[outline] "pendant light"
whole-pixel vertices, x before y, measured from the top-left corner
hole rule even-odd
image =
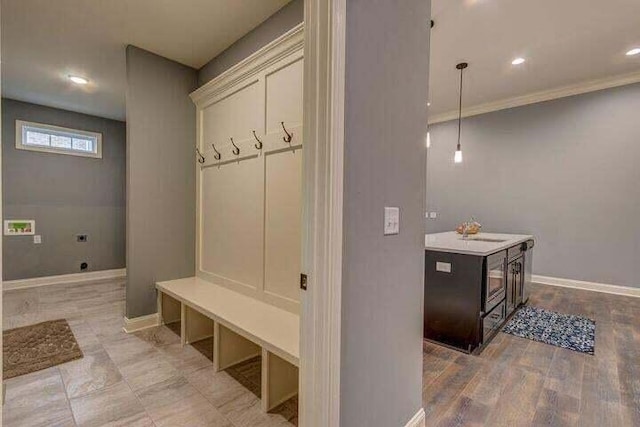
[[[463,62],[456,65],[456,69],[460,70],[460,78],[459,101],[459,106],[458,129],[458,135],[457,146],[456,151],[454,157],[454,163],[462,163],[462,159],[461,142],[460,144],[461,136],[461,130],[462,108],[462,101],[463,79],[463,70],[468,67],[468,63]]]

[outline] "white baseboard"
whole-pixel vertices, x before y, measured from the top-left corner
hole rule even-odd
[[[534,275],[532,277],[532,282],[547,285],[571,288],[599,292],[625,296],[640,297],[640,288],[635,288],[623,286],[576,280],[550,277],[546,276]]]
[[[126,269],[115,269],[111,270],[107,270],[52,276],[6,281],[3,282],[2,287],[3,291],[53,285],[85,283],[101,280],[112,279],[121,279],[126,278]]]
[[[124,316],[124,325],[123,329],[125,333],[130,333],[153,327],[159,326],[160,322],[159,313],[155,313],[151,314],[130,319]]]
[[[425,427],[425,412],[423,408],[420,408],[420,409],[409,421],[405,426],[406,427]]]

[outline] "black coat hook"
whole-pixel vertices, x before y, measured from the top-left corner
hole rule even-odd
[[[283,139],[286,143],[290,143],[292,141],[293,135],[293,134],[288,132],[284,125],[284,122],[281,122],[281,125],[286,135],[286,136],[283,137]]]
[[[253,145],[256,147],[256,149],[261,150],[263,146],[263,144],[261,140],[257,137],[255,130],[251,132],[253,132],[253,135],[257,142],[258,143]]]
[[[221,158],[221,156],[220,151],[219,153],[212,142],[211,145],[214,151],[215,152],[214,157],[216,160],[220,160]]]
[[[205,162],[205,158],[201,153],[197,147],[196,148],[196,153],[198,157],[197,160],[200,164],[204,164]]]
[[[233,147],[232,151],[234,155],[238,155],[240,154],[240,150],[239,147],[236,146],[233,140],[233,138],[230,138],[231,144],[232,144],[234,148]]]

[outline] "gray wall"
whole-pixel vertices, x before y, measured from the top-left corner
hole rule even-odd
[[[426,101],[428,97],[430,1],[404,0],[401,7],[390,1],[354,0],[347,2],[345,170],[341,377],[341,427],[384,427],[405,425],[422,405],[422,319],[423,311],[425,175],[426,158],[425,139]],[[400,235],[383,237],[383,211],[385,206],[396,206],[401,208]]]
[[[304,0],[293,0],[278,11],[253,30],[244,36],[201,68],[198,74],[198,82],[201,86],[211,80],[283,34],[300,23],[304,21]]]
[[[640,83],[482,115],[463,120],[462,131],[463,165],[454,165],[452,160],[456,142],[457,126],[455,121],[431,126],[431,148],[428,155],[427,209],[438,212],[438,220],[427,220],[429,232],[452,230],[456,224],[474,214],[483,225],[483,230],[534,234],[537,241],[534,258],[534,274],[636,287],[640,286],[640,169],[640,127],[638,123],[640,108]]]
[[[122,122],[3,98],[2,105],[3,174],[4,189],[3,202],[5,219],[35,219],[36,233],[42,236],[42,244],[34,244],[32,236],[10,236],[3,239],[4,280],[22,279],[80,272],[80,264],[87,261],[90,271],[125,268],[125,162],[126,124]],[[99,159],[20,150],[15,149],[15,123],[17,119],[97,132],[103,135],[103,158]],[[79,244],[76,240],[76,234],[88,234],[88,242]]]
[[[128,46],[126,51],[127,67],[127,230],[127,299],[126,316],[132,318],[156,312],[156,298],[154,283],[159,280],[167,280],[191,276],[195,274],[195,128],[195,107],[188,95],[197,85],[197,74],[195,70],[133,46]]]

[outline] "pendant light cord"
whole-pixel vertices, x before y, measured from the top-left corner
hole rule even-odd
[[[463,73],[464,67],[460,67],[460,78],[459,99],[459,108],[458,129],[458,133],[457,150],[460,150],[461,130],[461,120],[462,104],[462,100],[463,78]]]

